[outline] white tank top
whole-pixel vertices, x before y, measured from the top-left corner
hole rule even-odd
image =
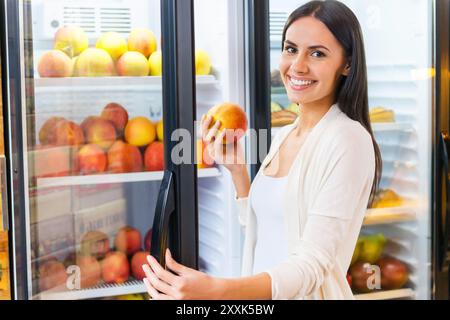
[[[287,229],[285,224],[284,211],[284,196],[288,177],[277,178],[266,176],[263,172],[252,187],[251,205],[256,215],[257,225],[257,238],[254,259],[254,263],[253,270],[255,274],[271,269],[288,258],[288,252]]]

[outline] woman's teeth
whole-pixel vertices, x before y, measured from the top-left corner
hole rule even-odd
[[[294,84],[296,86],[305,86],[313,84],[316,81],[310,81],[296,80],[291,78],[290,80],[292,84]]]

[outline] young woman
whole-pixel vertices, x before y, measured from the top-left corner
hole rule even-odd
[[[258,174],[251,185],[245,164],[241,164],[243,151],[239,144],[233,151],[223,149],[222,142],[225,132],[218,132],[219,122],[210,129],[211,119],[202,117],[203,139],[211,156],[230,171],[235,185],[240,222],[246,229],[243,259],[243,277],[238,279],[219,279],[178,264],[167,251],[166,260],[168,270],[164,270],[153,257],[148,257],[149,265],[143,266],[147,276],[144,281],[152,299],[352,299],[353,295],[345,278],[368,204],[374,197],[381,175],[381,157],[369,121],[367,75],[363,38],[358,20],[349,8],[337,1],[310,1],[293,12],[288,20],[283,33],[283,49],[279,69],[290,100],[299,106],[300,115],[294,124],[282,128],[275,138]],[[225,158],[233,161],[222,162]]]

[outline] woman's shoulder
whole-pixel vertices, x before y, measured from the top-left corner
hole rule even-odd
[[[355,144],[356,143],[372,143],[372,137],[368,130],[359,122],[352,119],[348,117],[345,113],[341,112],[332,125],[331,124],[327,131],[333,138],[334,142]]]

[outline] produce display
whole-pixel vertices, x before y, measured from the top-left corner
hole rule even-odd
[[[142,269],[142,265],[147,263],[147,257],[150,253],[152,229],[148,231],[143,240],[140,231],[130,226],[125,226],[119,230],[114,237],[114,241],[110,241],[108,236],[99,230],[87,232],[82,238],[79,249],[75,252],[70,252],[62,262],[52,256],[40,263],[38,272],[39,286],[40,291],[50,290],[55,288],[65,290],[66,282],[68,278],[67,268],[75,265],[80,268],[80,283],[81,289],[91,288],[103,283],[114,284],[121,284],[130,280],[142,280],[145,276]],[[109,246],[113,243],[113,247]]]
[[[272,112],[271,117],[271,126],[274,127],[280,127],[294,123],[297,118],[297,114],[291,111],[285,109],[280,111]]]
[[[145,117],[136,117],[129,120],[127,109],[119,104],[113,102],[105,106],[100,116],[90,116],[86,118],[79,124],[62,117],[51,117],[43,124],[39,131],[39,138],[40,144],[30,154],[31,160],[34,165],[34,174],[36,178],[57,177],[75,175],[88,175],[106,173],[121,173],[164,170],[164,147],[162,140],[163,122],[154,123]]]
[[[373,123],[391,123],[395,122],[395,114],[393,110],[390,110],[383,107],[374,107],[369,111],[370,121]]]
[[[351,287],[355,293],[368,293],[376,291],[376,285],[377,275],[375,270],[379,267],[379,286],[381,290],[391,290],[402,289],[409,282],[409,269],[405,263],[395,258],[382,254],[388,241],[383,234],[372,234],[374,235],[361,236],[358,240],[352,259],[350,269],[348,270],[347,279]],[[371,284],[374,285],[371,289]]]
[[[380,190],[376,195],[374,201],[372,205],[372,208],[381,208],[396,207],[401,206],[404,204],[405,200],[394,191],[390,189],[386,189],[384,190]]]
[[[129,77],[162,76],[162,52],[157,50],[157,41],[153,32],[145,28],[136,28],[132,30],[127,39],[117,32],[106,32],[97,39],[95,46],[89,47],[89,40],[87,34],[78,26],[67,26],[59,29],[55,35],[53,49],[43,54],[39,59],[37,69],[41,78],[67,77],[100,77],[123,76]],[[212,69],[211,58],[205,50],[197,49],[195,53],[196,75],[209,75]]]

